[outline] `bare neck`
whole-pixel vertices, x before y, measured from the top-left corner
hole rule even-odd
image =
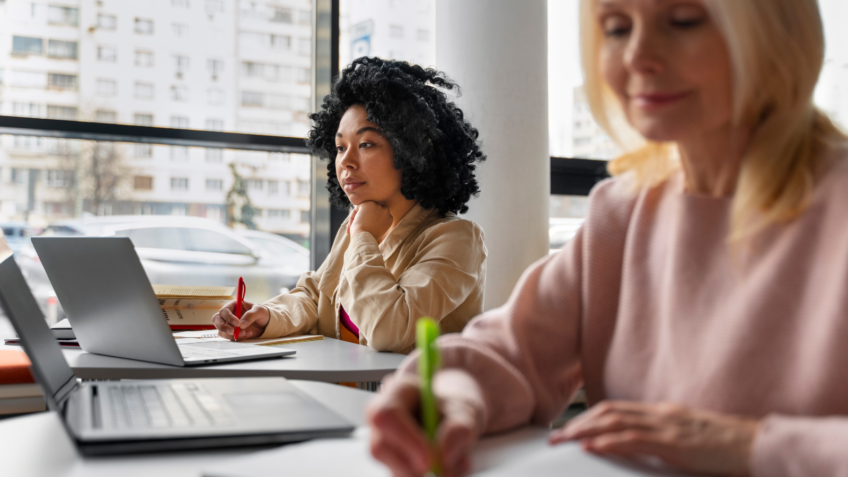
[[[731,197],[735,191],[741,166],[743,155],[749,143],[752,131],[747,127],[733,127],[728,125],[719,129],[678,141],[678,146],[686,182],[686,192],[713,197]]]
[[[389,212],[392,217],[392,224],[382,237],[378,237],[378,243],[381,243],[396,227],[403,218],[418,202],[417,200],[411,200],[407,199],[400,193],[397,194],[382,204],[389,209]]]

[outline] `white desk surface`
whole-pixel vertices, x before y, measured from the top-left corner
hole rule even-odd
[[[168,477],[199,477],[203,468],[225,462],[232,458],[258,451],[255,447],[233,450],[213,450],[202,452],[163,453],[110,457],[82,457],[76,450],[56,414],[50,411],[30,415],[0,420],[0,475],[13,477],[83,477],[145,476]],[[299,389],[342,415],[357,426],[364,425],[364,406],[376,394],[333,384],[304,381],[290,381]]]
[[[77,349],[63,349],[64,356],[78,377],[84,379],[138,379],[277,376],[289,379],[329,382],[375,382],[397,369],[405,355],[375,351],[371,348],[329,338],[324,340],[281,345],[285,348],[296,350],[296,354],[289,357],[202,366],[180,367],[93,354]]]

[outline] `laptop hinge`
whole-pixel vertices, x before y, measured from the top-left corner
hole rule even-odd
[[[77,388],[79,384],[76,376],[72,376],[71,379],[62,386],[60,388],[53,396],[54,401],[61,411],[64,406],[65,402],[72,392]]]

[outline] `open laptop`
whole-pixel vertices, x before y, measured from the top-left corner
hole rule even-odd
[[[142,380],[101,382],[79,382],[64,358],[14,259],[8,256],[0,262],[0,304],[20,337],[25,351],[31,360],[33,372],[44,393],[49,409],[60,414],[66,429],[84,455],[94,455],[294,442],[320,437],[340,437],[352,433],[354,426],[299,391],[283,378],[231,378]]]
[[[295,350],[230,342],[183,343],[175,339],[163,315],[162,310],[130,239],[125,237],[45,237],[33,239],[33,244],[57,296],[67,315],[81,348],[88,352],[118,357],[178,366],[188,366],[286,356],[295,354]]]

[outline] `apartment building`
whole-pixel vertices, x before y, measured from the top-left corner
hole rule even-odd
[[[155,4],[117,0],[71,0],[59,2],[8,0],[0,4],[0,110],[2,114],[165,127],[294,136],[303,136],[308,130],[311,99],[311,2],[307,0],[153,0]],[[259,210],[256,222],[262,230],[304,237],[309,234],[309,157],[287,154],[142,144],[96,145],[45,138],[6,136],[0,142],[0,217],[31,220],[36,226],[84,212],[100,215],[127,214],[193,215],[226,220],[225,198],[234,178],[228,164],[235,163],[240,174],[248,181],[250,199]],[[109,152],[120,166],[116,171],[122,178],[113,197],[105,201],[71,196],[91,172],[68,159],[98,147]]]

